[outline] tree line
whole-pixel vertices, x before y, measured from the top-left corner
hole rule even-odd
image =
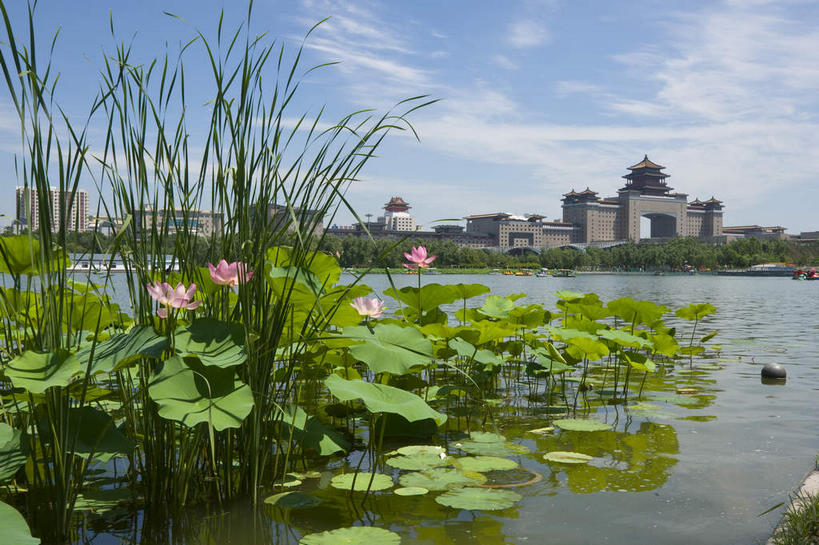
[[[394,239],[351,236],[340,237],[325,233],[317,248],[335,256],[342,267],[401,267],[405,260],[403,253],[413,246],[425,245],[430,254],[438,256],[433,266],[444,268],[560,268],[601,270],[671,270],[689,267],[714,269],[723,268],[743,268],[763,262],[783,262],[803,266],[819,263],[819,242],[811,241],[742,239],[721,245],[700,242],[692,238],[674,238],[661,243],[653,242],[628,243],[608,249],[589,247],[584,251],[571,248],[543,248],[540,254],[530,253],[518,256],[485,249],[466,248],[445,240]],[[114,236],[92,231],[66,233],[65,247],[69,254],[106,253],[113,243]],[[207,252],[207,242],[204,238],[193,253],[204,260]],[[169,236],[165,241],[167,255],[175,252],[175,237]]]

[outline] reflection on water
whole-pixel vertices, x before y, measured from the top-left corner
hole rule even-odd
[[[572,280],[482,276],[437,276],[435,282],[483,282],[496,294],[528,293],[518,304],[541,303],[554,308],[554,292],[561,289],[598,293],[603,301],[625,296],[650,300],[675,308],[694,302],[712,302],[719,313],[705,320],[700,331],[719,330],[717,354],[665,365],[647,379],[639,396],[639,377],[627,400],[612,390],[611,377],[598,370],[590,374],[591,388],[579,393],[578,408],[613,426],[610,430],[589,433],[555,430],[534,434],[529,431],[546,427],[567,411],[557,403],[549,405],[542,386],[511,380],[498,392],[499,402],[490,420],[507,439],[529,450],[511,455],[524,469],[542,474],[542,481],[514,490],[524,497],[514,508],[491,512],[458,510],[435,503],[434,495],[401,497],[388,490],[366,496],[329,487],[329,479],[341,469],[343,461],[335,460],[299,488],[321,502],[313,507],[251,509],[248,504],[191,507],[168,519],[165,507],[143,513],[122,507],[85,516],[86,538],[77,542],[150,544],[297,543],[302,535],[352,525],[374,525],[400,533],[406,543],[503,543],[526,539],[531,543],[633,543],[637,542],[738,544],[762,541],[776,521],[777,512],[762,518],[755,516],[783,499],[810,466],[819,448],[817,335],[819,318],[812,307],[819,286],[780,279],[707,277],[581,276]],[[760,384],[760,367],[771,360],[788,367],[788,381],[783,387]],[[571,465],[544,462],[542,454],[553,451],[579,452],[594,457],[588,464]],[[452,429],[463,429],[468,417],[473,428],[480,414],[451,418]],[[491,482],[521,480],[519,471],[489,476]],[[376,276],[367,280],[380,294],[387,285],[387,280]],[[398,287],[416,279],[397,277]],[[402,471],[385,468],[396,480]]]

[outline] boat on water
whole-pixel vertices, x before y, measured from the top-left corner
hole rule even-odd
[[[724,276],[745,276],[768,277],[792,277],[797,269],[792,264],[778,263],[765,263],[752,266],[743,270],[729,270],[717,271],[717,275]]]
[[[533,276],[534,273],[530,272],[532,271],[525,270],[523,271],[517,271],[513,274],[516,276]]]
[[[534,275],[537,277],[542,278],[546,278],[551,276],[550,272],[547,268],[543,268]]]
[[[555,269],[550,272],[553,277],[565,277],[572,278],[576,276],[575,271],[570,269]]]
[[[819,280],[819,274],[814,267],[810,269],[811,270],[806,271],[800,268],[795,270],[792,277],[793,280]]]

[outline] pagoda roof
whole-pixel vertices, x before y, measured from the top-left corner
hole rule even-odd
[[[389,202],[384,205],[386,207],[392,206],[405,207],[410,208],[410,205],[400,197],[395,197],[395,196],[391,198]]]
[[[723,204],[721,203],[724,202],[716,199],[712,196],[710,200],[704,201],[704,204],[713,203]]]
[[[577,195],[597,195],[598,193],[591,190],[590,190],[588,186],[584,191],[581,192]]]
[[[633,170],[645,168],[658,169],[662,169],[667,168],[655,163],[648,159],[647,154],[645,154],[644,159],[640,162],[632,166],[628,167],[629,170]]]
[[[577,193],[573,188],[569,193],[563,194],[564,198],[565,197],[579,196],[581,194]]]
[[[697,198],[694,198],[696,199],[688,203],[689,205],[698,206],[704,205],[704,203]]]

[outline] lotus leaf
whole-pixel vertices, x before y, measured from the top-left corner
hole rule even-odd
[[[15,388],[22,388],[33,394],[43,394],[48,388],[68,386],[72,378],[84,370],[78,357],[61,348],[51,353],[38,353],[29,350],[10,361],[4,370],[6,378],[10,379]]]
[[[497,456],[502,457],[528,453],[529,449],[527,447],[510,442],[501,443],[499,442],[492,443],[475,441],[464,441],[458,444],[458,448],[467,453],[473,455]]]
[[[144,326],[137,326],[127,333],[117,333],[93,347],[93,360],[89,369],[88,362],[92,355],[92,346],[82,347],[76,354],[81,363],[82,369],[87,369],[90,376],[100,373],[109,373],[120,369],[129,365],[141,356],[153,358],[160,358],[168,343],[166,338],[155,333],[152,328]]]
[[[27,459],[27,455],[21,442],[22,435],[20,431],[4,423],[0,423],[0,483],[4,482],[12,478],[16,473],[25,463]]]
[[[293,491],[279,493],[268,497],[264,501],[265,504],[275,506],[283,509],[311,507],[321,503],[321,500],[312,495],[303,492]]]
[[[482,284],[468,284],[459,283],[457,284],[448,286],[456,292],[459,299],[467,299],[482,295],[491,291],[489,287]]]
[[[514,492],[506,490],[479,488],[468,487],[449,491],[436,497],[435,500],[439,504],[458,509],[473,510],[500,510],[509,508],[522,499],[522,496]]]
[[[696,304],[696,303],[679,309],[675,311],[675,315],[680,318],[691,321],[697,321],[717,311],[716,307],[715,307],[709,303],[704,303]]]
[[[16,510],[6,503],[0,502],[0,529],[2,527],[3,543],[7,545],[36,545],[40,543],[40,539],[32,537],[30,530],[23,516]]]
[[[623,355],[631,367],[637,370],[647,372],[652,372],[656,370],[656,365],[652,360],[643,354],[631,351],[623,352]]]
[[[346,490],[365,491],[377,491],[389,489],[394,485],[392,477],[385,474],[375,474],[367,472],[360,472],[358,473],[349,473],[337,475],[331,479],[330,484],[335,488]]]
[[[247,353],[245,347],[245,329],[240,323],[224,322],[212,319],[203,318],[196,320],[190,325],[177,331],[175,338],[175,349],[181,356],[196,355],[203,365],[225,368],[243,364],[247,358]]]
[[[428,489],[421,487],[401,487],[394,490],[394,494],[401,496],[411,496],[424,495],[429,493]]]
[[[470,433],[470,437],[473,441],[483,443],[496,443],[505,442],[506,438],[502,435],[490,432],[480,432],[476,431]]]
[[[406,455],[402,455],[390,458],[386,462],[387,465],[398,469],[415,471],[428,469],[441,466],[450,465],[452,460],[441,451],[438,453],[422,452]]]
[[[571,339],[580,338],[597,341],[597,336],[585,331],[577,329],[571,328],[549,327],[548,329],[551,335],[558,340],[567,341]]]
[[[590,432],[610,430],[612,426],[598,421],[572,418],[570,419],[562,419],[556,420],[552,423],[563,430],[569,431]]]
[[[477,350],[476,347],[467,341],[460,337],[456,337],[448,341],[449,347],[456,351],[459,356],[466,358],[471,359]]]
[[[550,462],[554,462],[568,464],[585,464],[594,458],[588,455],[576,452],[560,451],[553,451],[543,455],[544,460]]]
[[[665,334],[657,334],[650,337],[653,345],[653,351],[664,355],[668,357],[673,357],[679,352],[679,345],[673,336]]]
[[[315,416],[309,416],[301,407],[286,406],[281,422],[288,427],[292,426],[295,440],[299,442],[304,450],[310,449],[317,451],[320,455],[324,456],[347,451],[349,444],[342,435],[329,425],[324,423]]]
[[[39,273],[41,256],[39,240],[33,238],[28,235],[17,235],[0,237],[0,273],[8,273],[14,275],[35,275]],[[61,269],[65,261],[63,252],[55,249],[52,254],[50,269]]]
[[[577,359],[587,359],[591,361],[600,359],[609,354],[609,350],[605,343],[595,339],[590,339],[583,337],[575,337],[567,341],[567,352],[573,357]]]
[[[345,544],[354,545],[398,545],[402,542],[399,535],[385,529],[373,527],[358,527],[345,528],[306,535],[299,541],[299,545],[341,545]]]
[[[700,339],[700,343],[704,343],[712,339],[717,336],[719,332],[718,330],[715,330],[710,332],[704,336]]]
[[[446,415],[438,412],[427,405],[422,398],[410,392],[385,385],[370,383],[359,380],[345,380],[334,374],[325,379],[325,384],[332,394],[342,401],[361,399],[371,413],[390,413],[397,414],[412,422],[427,419],[432,419],[440,426],[446,421]]]
[[[441,454],[446,455],[446,451],[443,447],[434,445],[410,445],[401,447],[395,451],[398,454],[406,456],[410,456],[422,454],[427,454],[440,457]]]
[[[352,326],[343,328],[343,337],[364,342],[350,346],[350,351],[353,356],[367,364],[374,373],[388,372],[399,375],[407,373],[414,366],[427,364],[433,359],[432,344],[421,332],[414,328],[391,324],[379,323],[374,326],[372,330],[364,326]]]
[[[567,301],[572,301],[585,298],[584,294],[579,293],[566,290],[559,290],[553,294],[560,299]]]
[[[78,495],[75,504],[75,510],[80,511],[91,511],[97,513],[103,513],[112,509],[120,503],[126,502],[132,498],[131,492],[128,488],[122,487],[117,488],[99,489],[86,489]]]
[[[622,346],[637,348],[647,348],[652,346],[652,343],[641,337],[627,333],[621,330],[609,329],[598,329],[597,334],[601,337]]]
[[[420,487],[438,491],[453,488],[471,485],[482,484],[486,482],[486,477],[480,473],[472,472],[468,473],[457,469],[437,468],[427,470],[418,472],[407,473],[399,477],[399,482],[402,487]]]
[[[528,433],[543,434],[552,433],[556,429],[552,426],[547,426],[549,427],[545,427],[529,430],[528,429]]]
[[[502,319],[507,318],[512,310],[515,308],[514,300],[509,297],[506,297],[494,295],[489,295],[482,306],[478,311],[482,314],[491,318]]]
[[[460,293],[453,286],[434,283],[424,285],[421,289],[420,295],[421,312],[427,312],[438,308],[439,306],[452,303],[460,298]],[[419,302],[418,287],[405,287],[398,290],[391,288],[384,291],[384,294],[400,301],[405,305],[415,311],[417,316]]]
[[[116,427],[113,419],[110,415],[89,406],[69,408],[68,424],[69,428],[69,437],[75,437],[76,439],[73,445],[74,454],[86,459],[90,457],[103,462],[107,462],[116,457],[128,456],[136,447],[136,443],[128,438]],[[49,424],[43,420],[40,427],[45,429]]]
[[[233,369],[225,369],[213,366],[206,367],[194,359],[183,360],[180,356],[175,356],[162,363],[157,374],[152,377],[149,384],[149,394],[159,407],[159,416],[180,422],[191,427],[203,422],[209,422],[217,431],[239,427],[253,407],[253,397],[249,387],[235,377]]]
[[[317,285],[329,287],[338,283],[341,275],[341,268],[333,257],[322,252],[313,252],[305,255],[301,255],[291,247],[279,246],[268,249],[266,257],[269,263],[274,267],[280,267],[284,268],[298,266],[310,272],[311,276],[315,277]],[[298,212],[295,212],[295,222],[298,223]]]
[[[473,456],[458,458],[455,462],[456,467],[464,471],[471,472],[477,472],[482,473],[492,471],[501,471],[515,469],[519,464],[513,460],[506,458],[491,456]]]
[[[624,297],[609,302],[607,306],[610,311],[615,315],[619,317],[625,322],[631,324],[652,324],[658,320],[670,310],[667,307],[647,301],[636,301],[629,297]]]

